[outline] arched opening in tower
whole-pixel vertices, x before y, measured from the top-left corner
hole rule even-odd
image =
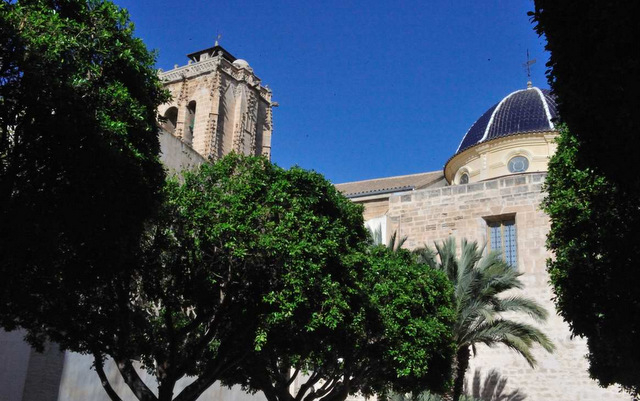
[[[195,120],[196,112],[196,101],[190,101],[187,106],[185,122],[185,128],[184,132],[183,139],[187,144],[191,145],[193,140],[196,118]]]
[[[174,134],[176,129],[178,113],[178,109],[175,107],[170,107],[164,114],[162,121],[162,129],[170,134]]]

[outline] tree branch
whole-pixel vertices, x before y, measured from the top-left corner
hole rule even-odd
[[[267,399],[267,401],[282,401],[278,396],[276,391],[274,390],[272,386],[268,385],[263,387],[262,386],[261,390],[264,395]]]
[[[217,380],[222,369],[218,366],[211,369],[202,374],[193,382],[184,388],[179,394],[175,401],[194,401],[207,389]]]
[[[123,360],[116,360],[117,367],[126,383],[137,398],[141,401],[158,401],[158,399],[142,380],[139,376],[129,359],[125,359]]]
[[[231,362],[222,363],[226,358],[218,358],[218,362],[216,364],[212,364],[192,383],[183,389],[182,391],[174,401],[194,401],[207,389],[216,381],[220,378],[220,376],[229,370],[237,366],[251,351],[247,350],[241,355],[239,355]]]
[[[348,379],[346,379],[342,386],[338,386],[334,387],[332,391],[322,400],[324,401],[337,401],[344,400],[348,395],[350,391],[351,387]]]
[[[317,391],[319,397],[323,397],[324,395],[328,393],[340,382],[338,377],[332,377],[331,379],[326,381]]]
[[[313,387],[314,384],[318,382],[321,378],[320,370],[316,370],[318,371],[314,371],[308,380],[300,386],[300,388],[294,399],[296,401],[301,401],[308,390]]]
[[[94,353],[94,367],[100,379],[101,383],[107,394],[112,401],[122,401],[122,400],[115,391],[110,384],[107,378],[103,368],[103,358],[96,353]]]
[[[300,368],[298,367],[297,366],[293,374],[285,384],[285,387],[289,387],[294,381],[298,375],[300,371]]]
[[[176,334],[177,338],[181,338],[189,334],[192,330],[196,329],[199,325],[203,323],[207,320],[214,318],[210,315],[201,314],[197,316],[192,321],[183,327],[177,330]]]
[[[220,315],[224,313],[229,301],[223,300],[218,306],[218,311],[211,316],[211,319],[208,323],[209,328],[209,332],[205,332],[200,340],[192,350],[192,355],[198,355],[202,353],[210,342],[215,336],[218,333],[214,326],[217,326]],[[176,367],[176,372],[183,372],[185,367],[181,365]]]

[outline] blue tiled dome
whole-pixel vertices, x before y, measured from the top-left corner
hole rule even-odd
[[[554,130],[554,125],[552,121],[557,115],[555,99],[548,90],[532,87],[511,93],[484,113],[470,128],[459,145],[456,154],[477,144],[497,138],[516,134]]]

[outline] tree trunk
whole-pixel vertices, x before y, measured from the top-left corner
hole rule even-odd
[[[98,353],[94,353],[94,366],[97,373],[100,379],[101,383],[107,394],[112,401],[122,401],[122,400],[115,391],[110,384],[106,375],[104,371],[103,363],[104,363],[103,357]]]
[[[125,382],[139,401],[158,401],[158,399],[155,395],[146,385],[139,376],[132,364],[131,360],[124,358],[126,359],[116,359],[116,364],[121,375]]]
[[[158,401],[173,401],[173,392],[175,385],[176,380],[170,379],[165,379],[160,382],[158,389]]]
[[[457,351],[456,356],[455,377],[454,381],[453,396],[453,401],[459,401],[463,391],[464,382],[465,378],[465,374],[469,364],[470,355],[470,351],[468,346],[464,346]]]

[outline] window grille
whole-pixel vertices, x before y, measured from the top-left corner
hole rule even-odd
[[[512,217],[508,219],[488,221],[487,225],[488,227],[489,249],[493,251],[500,251],[505,261],[511,266],[515,268],[517,267],[517,238],[515,218]]]

